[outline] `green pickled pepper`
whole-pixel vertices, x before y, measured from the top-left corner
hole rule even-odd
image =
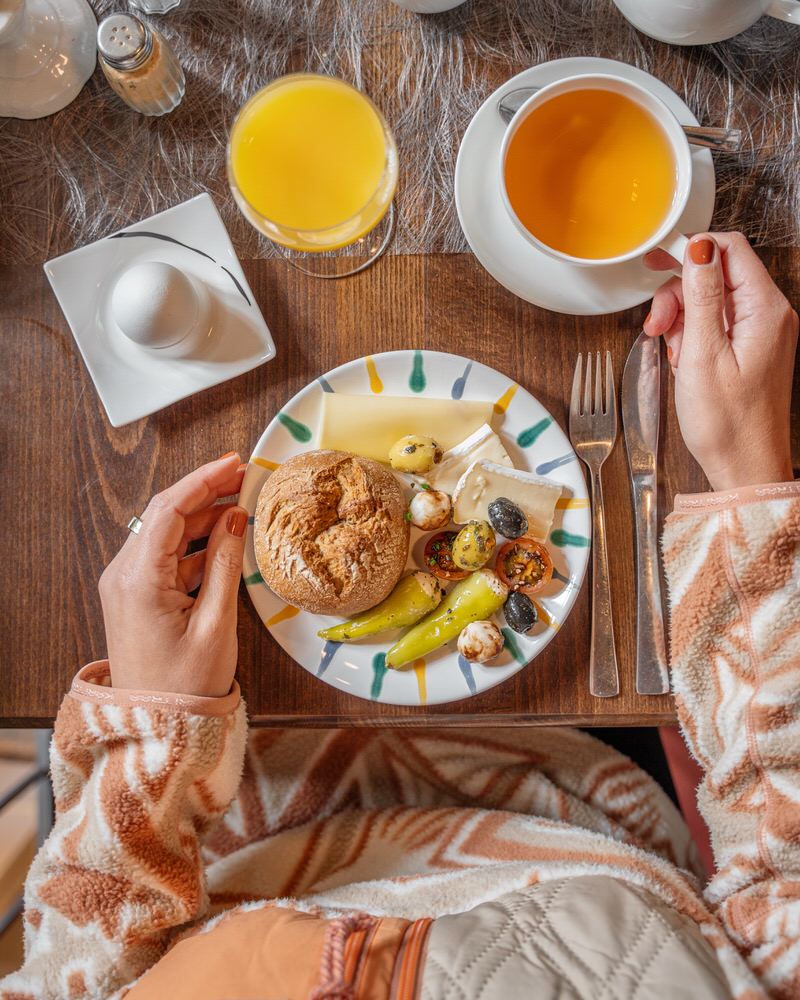
[[[392,629],[413,625],[438,606],[442,598],[442,589],[434,576],[423,572],[415,572],[401,580],[387,598],[382,602],[351,620],[317,632],[318,636],[326,641],[349,642],[368,637]]]
[[[508,594],[507,588],[493,571],[484,569],[474,573],[457,584],[442,603],[411,629],[390,648],[386,657],[386,666],[396,669],[425,656],[457,637],[466,625],[476,621],[488,619],[503,606]]]

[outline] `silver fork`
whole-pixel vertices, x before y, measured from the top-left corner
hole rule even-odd
[[[592,354],[587,352],[586,379],[581,407],[583,355],[578,355],[572,387],[569,421],[570,439],[578,456],[587,466],[590,471],[593,526],[592,553],[592,603],[590,665],[590,693],[598,697],[611,697],[619,694],[619,675],[615,648],[602,485],[600,470],[614,446],[618,434],[616,394],[610,352],[605,355],[605,393],[603,397],[600,351],[596,353],[594,400],[592,402]]]

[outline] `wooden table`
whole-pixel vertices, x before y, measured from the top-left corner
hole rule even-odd
[[[246,456],[277,409],[313,377],[345,361],[380,349],[423,348],[461,353],[496,367],[526,386],[566,427],[568,395],[577,351],[611,349],[618,385],[629,346],[640,330],[646,306],[613,316],[581,318],[554,315],[524,303],[497,284],[470,255],[388,257],[357,277],[333,283],[310,279],[277,260],[244,262],[248,279],[273,332],[279,355],[269,364],[122,429],[111,428],[40,266],[0,269],[0,310],[3,472],[0,595],[0,725],[49,725],[77,667],[106,653],[96,579],[125,539],[127,521],[152,495],[200,463],[234,448]],[[605,468],[605,488],[621,694],[615,699],[593,699],[588,692],[589,579],[560,633],[530,667],[479,697],[449,705],[412,708],[387,706],[353,698],[315,679],[286,656],[262,625],[242,587],[240,607],[240,679],[253,721],[263,725],[514,725],[519,724],[654,725],[674,720],[671,698],[637,696],[634,683],[635,601],[632,510],[624,444],[621,439]],[[704,489],[704,479],[682,444],[673,410],[671,378],[667,377],[661,468],[661,514],[668,510],[673,493]],[[774,277],[794,302],[800,301],[800,250],[781,250],[762,254]],[[796,391],[793,425],[795,461],[800,455],[800,424]]]

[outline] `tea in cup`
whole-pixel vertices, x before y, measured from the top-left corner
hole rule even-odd
[[[681,261],[687,238],[675,229],[684,210],[691,187],[692,170],[690,149],[681,125],[663,102],[643,87],[618,77],[599,74],[573,77],[543,87],[524,103],[510,124],[501,149],[501,182],[503,199],[510,216],[526,239],[550,256],[585,266],[622,263],[661,245]]]

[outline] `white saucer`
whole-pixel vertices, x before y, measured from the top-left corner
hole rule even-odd
[[[159,410],[190,395],[238,376],[270,360],[276,354],[273,340],[238,261],[225,227],[209,194],[203,194],[94,243],[47,262],[44,268],[113,427],[122,426]],[[189,356],[177,356],[167,349],[155,350],[139,346],[123,334],[111,315],[110,296],[121,271],[145,261],[163,261],[184,271],[194,282],[203,284],[210,298],[211,328],[204,340]]]
[[[96,20],[86,0],[12,0],[0,9],[0,116],[35,119],[57,112],[66,106],[75,98],[94,71],[96,63]]]
[[[617,61],[591,57],[576,57],[550,61],[521,72],[495,91],[476,113],[462,139],[455,170],[455,199],[461,227],[471,248],[485,269],[511,292],[532,303],[557,312],[578,315],[607,314],[633,307],[649,299],[664,280],[664,275],[649,271],[640,260],[602,268],[579,267],[550,258],[525,240],[514,225],[503,204],[500,188],[500,148],[506,127],[497,110],[497,101],[503,94],[522,87],[547,85],[566,76],[594,73],[611,73],[638,83],[658,95],[683,124],[699,124],[687,106],[669,87],[646,72]],[[708,229],[713,212],[715,193],[715,174],[710,150],[692,147],[693,183],[687,206],[678,226],[685,233]]]

